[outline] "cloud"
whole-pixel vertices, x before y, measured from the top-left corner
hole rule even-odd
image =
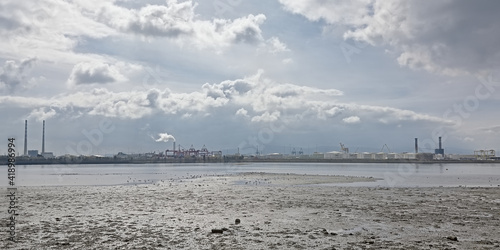
[[[369,43],[375,46],[387,46],[389,53],[393,55],[399,64],[417,70],[424,70],[429,72],[452,76],[481,73],[497,69],[500,64],[500,52],[497,48],[500,41],[500,17],[495,10],[500,7],[500,3],[495,1],[420,1],[414,0],[406,1],[386,0],[348,1],[342,0],[332,1],[310,0],[280,0],[286,10],[304,16],[312,21],[322,20],[328,24],[337,27],[344,27],[343,38]]]
[[[59,63],[66,62],[89,57],[89,55],[72,53],[72,49],[80,42],[82,37],[89,38],[102,38],[116,34],[113,29],[88,17],[84,11],[73,1],[69,2],[62,1],[41,0],[35,3],[29,2],[3,1],[0,5],[0,16],[2,25],[0,25],[0,34],[3,38],[0,43],[4,57],[6,55],[10,58],[17,58],[30,57],[35,54],[42,61],[46,60]]]
[[[282,62],[284,64],[289,64],[293,62],[293,59],[291,58],[285,58],[287,59],[283,59]]]
[[[33,67],[37,60],[36,58],[32,58],[28,59],[24,59],[19,64],[12,60],[7,60],[3,66],[0,72],[0,91],[5,92],[11,93],[20,88],[26,87],[27,78],[27,74],[29,70]]]
[[[318,21],[322,19],[329,23],[336,23],[356,25],[364,25],[363,18],[369,15],[369,4],[373,1],[369,0],[336,0],[332,1],[312,0],[279,0],[280,3],[284,5],[285,10],[293,13],[302,15],[312,21]]]
[[[246,117],[248,117],[248,111],[246,109],[242,108],[241,108],[237,110],[236,115]]]
[[[160,133],[158,134],[159,138],[154,140],[157,142],[162,142],[175,141],[175,140],[174,136],[170,135],[167,133]]]
[[[170,0],[164,5],[148,5],[139,9],[129,9],[111,4],[107,4],[94,13],[96,20],[106,24],[111,27],[123,32],[139,35],[146,37],[165,37],[179,43],[179,45],[190,44],[202,49],[205,48],[214,48],[219,49],[230,45],[239,43],[256,44],[263,41],[262,33],[260,26],[266,19],[265,15],[261,14],[255,15],[250,14],[244,17],[237,18],[233,20],[220,19],[206,20],[198,20],[195,12],[196,4],[191,1],[178,2],[177,0]]]
[[[96,9],[91,6],[87,6],[88,10],[95,12],[97,20],[119,30],[147,36],[152,36],[177,37],[191,33],[193,30],[191,23],[195,15],[194,12],[195,5],[190,1],[178,3],[177,1],[167,1],[167,5],[148,5],[139,9],[129,9],[115,5],[112,3],[104,3],[96,13]]]
[[[470,137],[467,137],[463,138],[463,141],[468,142],[473,142],[474,140],[475,139]]]
[[[54,109],[58,115],[71,117],[84,115],[95,116],[114,117],[125,120],[132,120],[149,117],[165,116],[190,119],[197,117],[201,118],[226,116],[229,109],[236,117],[245,118],[249,117],[253,124],[263,124],[280,120],[289,124],[299,126],[315,122],[320,126],[322,120],[337,124],[358,122],[359,117],[363,117],[364,123],[391,125],[397,125],[403,122],[412,123],[426,123],[435,125],[453,125],[452,121],[437,117],[412,111],[390,107],[367,105],[361,105],[354,103],[342,103],[334,99],[344,93],[335,89],[321,89],[286,83],[279,83],[264,77],[260,70],[257,74],[239,79],[224,81],[212,84],[206,83],[197,91],[178,93],[168,89],[162,90],[155,89],[114,92],[104,88],[95,88],[90,91],[82,91],[55,96],[51,98],[32,98],[16,96],[0,96],[0,104],[32,109],[34,113],[40,112],[40,108],[47,110]]]
[[[192,32],[192,28],[189,22],[194,18],[194,6],[189,2],[178,3],[175,1],[169,1],[167,6],[149,5],[140,9],[141,10],[135,12],[131,20],[129,21],[127,29],[132,32],[149,36],[158,36],[177,37],[182,35],[186,35]]]
[[[266,41],[267,46],[270,53],[275,54],[283,52],[286,52],[291,51],[287,48],[286,44],[282,43],[277,37],[272,37]]]
[[[500,126],[490,126],[492,127],[483,128],[479,129],[479,131],[484,133],[491,134],[495,134],[500,133]]]
[[[51,108],[43,107],[41,108],[35,109],[28,115],[28,119],[35,119],[38,121],[47,120],[56,116],[57,113],[55,109]]]
[[[110,83],[121,80],[124,80],[125,78],[119,71],[115,66],[105,63],[97,62],[89,63],[91,62],[83,62],[74,66],[70,76],[67,83],[74,85],[89,84],[95,84],[93,83],[101,84]]]
[[[351,117],[347,117],[341,120],[344,121],[342,122],[349,124],[353,124],[360,123],[361,120],[360,119],[358,116],[349,116]]]
[[[254,122],[261,123],[259,122],[269,123],[273,122],[279,119],[280,117],[280,112],[276,111],[275,111],[271,113],[267,111],[262,114],[257,116],[252,117],[251,121]]]

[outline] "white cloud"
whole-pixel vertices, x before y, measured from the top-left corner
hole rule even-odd
[[[204,84],[200,91],[181,93],[175,93],[168,89],[162,91],[155,89],[118,92],[113,92],[103,88],[96,88],[90,91],[83,91],[57,96],[50,99],[18,97],[10,96],[0,97],[0,104],[7,104],[27,108],[31,108],[38,112],[40,108],[51,108],[62,115],[71,116],[80,114],[95,115],[125,119],[138,119],[155,115],[164,115],[179,116],[183,118],[196,117],[206,117],[206,114],[216,115],[225,113],[226,108],[237,109],[236,116],[245,117],[251,117],[252,123],[266,123],[276,121],[280,119],[300,124],[323,120],[342,121],[348,123],[357,121],[359,116],[363,116],[365,122],[392,124],[399,124],[403,122],[425,122],[446,125],[454,125],[451,121],[437,117],[406,110],[388,107],[340,103],[330,98],[342,95],[341,91],[333,89],[320,89],[290,84],[280,84],[262,76],[262,71],[255,75],[235,80],[229,80],[216,84]],[[320,102],[321,97],[329,97]],[[347,118],[339,118],[340,113]]]
[[[195,5],[190,1],[178,3],[177,1],[168,1],[166,5],[148,5],[137,10],[120,7],[111,3],[104,4],[95,14],[98,20],[122,31],[145,35],[146,36],[155,36],[176,37],[187,34],[192,33],[192,27],[191,23],[194,17],[194,11]],[[91,11],[96,9],[89,5],[87,8]]]
[[[267,111],[262,114],[257,116],[252,117],[251,121],[254,122],[260,123],[261,122],[266,123],[270,123],[275,121],[279,119],[280,117],[280,112],[276,111],[275,111],[271,113]]]
[[[99,11],[94,13],[96,19],[122,32],[140,35],[147,37],[165,37],[169,38],[180,45],[190,44],[200,48],[213,48],[218,49],[226,47],[232,44],[240,43],[257,44],[263,41],[262,33],[260,26],[266,19],[264,14],[252,15],[252,14],[232,20],[221,19],[205,20],[198,20],[195,12],[196,4],[191,1],[178,2],[177,0],[170,0],[164,5],[148,5],[139,9],[129,9],[111,4],[104,5]]]
[[[98,62],[83,62],[74,66],[74,67],[67,82],[73,85],[88,84],[95,84],[93,83],[102,84],[109,83],[117,81],[123,81],[127,79],[119,72],[118,68],[112,65],[106,63]]]
[[[245,117],[249,117],[248,112],[246,109],[242,108],[241,108],[237,110],[236,115]]]
[[[342,120],[342,121],[348,124],[351,124],[360,123],[361,120],[360,119],[358,116],[349,116],[351,117],[347,117],[343,119]]]
[[[0,16],[4,25],[0,25],[0,34],[3,38],[0,42],[2,49],[1,53],[11,58],[28,57],[35,55],[41,60],[60,62],[72,61],[76,58],[88,57],[86,55],[71,53],[71,51],[79,42],[78,37],[102,38],[117,33],[105,25],[88,18],[74,2],[43,0],[35,2],[23,1],[22,2],[12,1],[3,1],[0,5]]]
[[[35,119],[38,121],[46,120],[51,118],[55,117],[57,113],[55,112],[57,111],[52,108],[48,107],[44,107],[36,109],[35,109],[28,115],[28,119]]]
[[[289,64],[293,62],[293,59],[291,58],[285,58],[287,59],[283,59],[282,62],[284,64]]]
[[[468,142],[473,142],[474,140],[475,139],[470,137],[467,137],[463,138],[463,141]]]
[[[373,0],[339,0],[333,1],[311,0],[278,0],[284,5],[285,9],[293,13],[302,15],[313,21],[318,21],[323,19],[329,23],[345,23],[353,25],[364,25],[363,18],[369,15],[369,5]]]
[[[287,52],[290,51],[284,43],[279,40],[279,38],[275,37],[269,38],[266,42],[270,53],[275,54],[283,52]]]
[[[412,0],[408,1],[386,0],[347,1],[343,0],[330,1],[312,0],[280,0],[287,11],[303,15],[312,21],[322,20],[331,25],[345,27],[344,38],[366,42],[376,46],[388,46],[399,64],[414,69],[420,69],[435,73],[454,76],[456,75],[482,73],[486,71],[495,70],[500,66],[500,53],[497,48],[500,41],[500,16],[495,11],[500,7],[500,3],[495,1],[424,1]]]

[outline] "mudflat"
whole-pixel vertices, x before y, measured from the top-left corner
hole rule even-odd
[[[9,228],[7,188],[1,190],[0,208],[2,212],[0,249],[500,249],[500,188],[449,187],[429,188],[391,188],[341,187],[321,184],[369,181],[374,179],[357,177],[251,173],[224,176],[195,176],[183,179],[173,179],[147,184],[108,186],[18,187],[17,200],[19,214],[16,218],[16,244],[8,240]]]

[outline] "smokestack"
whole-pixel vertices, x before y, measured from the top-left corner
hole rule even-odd
[[[418,138],[415,138],[415,153],[418,153]]]
[[[42,137],[42,154],[45,153],[45,120],[43,120],[43,124]]]
[[[439,148],[441,151],[442,147],[442,141],[440,136],[439,138]]]
[[[173,154],[175,157],[176,145],[175,141],[173,141],[173,142]]]
[[[24,145],[24,155],[27,155],[28,151],[27,153],[27,120],[25,120],[25,130]]]

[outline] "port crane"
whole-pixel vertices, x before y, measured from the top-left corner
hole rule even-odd
[[[346,148],[344,144],[341,142],[340,141],[340,145],[342,152],[343,152],[347,154],[349,153],[349,148]]]
[[[387,153],[391,153],[391,152],[388,146],[386,145],[388,144],[384,144],[381,149],[380,152],[385,152],[383,151],[385,147],[387,149]]]
[[[477,160],[485,160],[489,159],[493,157],[496,157],[496,153],[495,150],[491,149],[489,150],[476,150],[474,151],[474,155],[475,155]]]

